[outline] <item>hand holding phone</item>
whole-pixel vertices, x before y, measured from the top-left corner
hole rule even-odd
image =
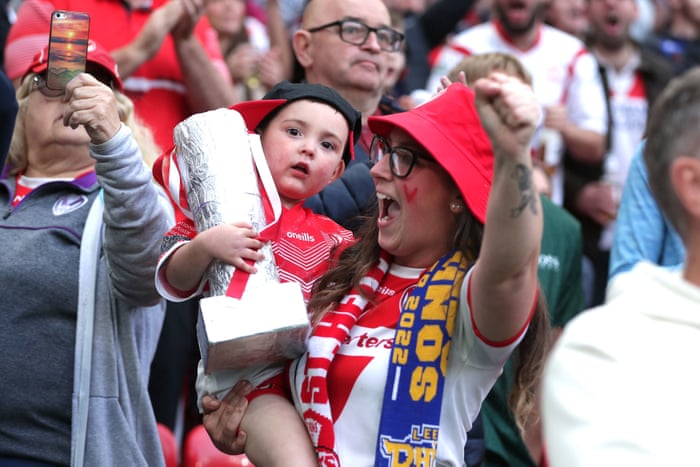
[[[52,13],[51,20],[51,29],[49,41],[49,53],[47,71],[47,88],[55,90],[64,90],[68,82],[79,73],[85,71],[89,32],[89,17],[87,13],[71,11],[57,10]]]

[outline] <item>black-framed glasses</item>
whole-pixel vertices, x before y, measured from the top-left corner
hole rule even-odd
[[[430,162],[435,163],[434,159],[426,156],[420,155],[416,149],[399,146],[391,146],[386,139],[378,135],[374,135],[370,148],[369,157],[371,162],[375,164],[382,160],[385,156],[389,156],[389,165],[392,174],[398,178],[404,178],[408,177],[415,165],[418,159],[421,159]]]
[[[371,32],[375,33],[381,50],[389,52],[395,52],[399,51],[405,36],[400,32],[391,28],[382,26],[377,28],[371,27],[361,21],[348,19],[331,22],[317,27],[308,29],[307,32],[314,33],[332,27],[338,26],[340,39],[347,43],[359,46],[365,44]]]

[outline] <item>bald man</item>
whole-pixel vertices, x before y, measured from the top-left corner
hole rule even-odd
[[[404,36],[391,28],[390,13],[382,0],[313,0],[308,2],[302,17],[301,28],[294,33],[292,43],[295,56],[304,73],[306,82],[326,85],[336,90],[362,114],[363,132],[355,148],[355,158],[346,169],[342,177],[331,184],[320,193],[307,201],[305,205],[318,213],[326,215],[347,228],[354,229],[359,225],[358,215],[366,214],[375,197],[375,189],[369,171],[368,155],[372,135],[366,124],[368,116],[385,113],[385,106],[380,106],[386,77],[389,53],[397,53]],[[372,28],[366,37],[362,32],[366,27]]]

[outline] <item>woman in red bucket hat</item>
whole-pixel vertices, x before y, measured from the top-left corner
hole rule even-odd
[[[474,83],[475,92],[457,82],[423,105],[404,113],[370,118],[369,125],[375,135],[370,153],[375,166],[371,170],[377,193],[377,216],[369,220],[357,243],[342,252],[337,264],[317,282],[309,308],[323,311],[310,338],[307,353],[293,362],[289,370],[290,394],[306,424],[321,465],[463,465],[463,449],[471,423],[505,363],[528,329],[540,339],[547,337],[545,309],[537,305],[537,265],[542,227],[542,210],[532,180],[530,145],[541,111],[531,88],[513,77],[495,73]],[[245,433],[236,432],[238,413],[246,407],[239,397],[249,389],[243,384],[237,386],[222,400],[206,399],[204,423],[218,448],[236,453],[245,441]],[[539,353],[521,356],[536,362],[543,354]]]

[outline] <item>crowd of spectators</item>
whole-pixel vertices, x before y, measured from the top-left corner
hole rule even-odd
[[[534,178],[544,211],[544,233],[539,259],[539,278],[556,338],[574,316],[605,302],[609,283],[644,260],[676,271],[685,260],[685,248],[675,228],[660,210],[650,188],[644,157],[648,118],[656,100],[670,81],[700,64],[700,8],[695,0],[384,0],[380,9],[356,0],[12,0],[0,2],[0,114],[4,120],[0,138],[0,163],[5,178],[25,175],[5,165],[17,114],[19,89],[24,99],[34,88],[22,79],[41,75],[31,69],[33,57],[47,45],[52,10],[85,10],[91,17],[90,39],[110,53],[118,70],[119,90],[133,107],[135,121],[153,135],[154,147],[144,158],[172,150],[174,127],[190,115],[257,99],[283,80],[325,85],[333,89],[361,114],[362,129],[342,175],[303,204],[357,234],[361,223],[375,206],[376,190],[372,175],[370,117],[391,115],[420,107],[462,72],[472,70],[476,80],[486,71],[463,59],[495,53],[506,61],[486,61],[488,66],[515,76],[530,84],[543,112],[531,144]],[[180,304],[162,301],[166,311],[148,380],[140,381],[148,388],[155,421],[173,433],[181,450],[189,433],[203,421],[194,398],[195,369],[199,356],[195,332],[198,309],[197,298]],[[513,376],[512,361],[486,400],[465,450],[466,466],[542,466],[547,464],[547,441],[539,421],[517,426],[507,402]],[[0,462],[18,453],[3,451],[5,432],[0,425]],[[178,222],[183,214],[175,210]]]

